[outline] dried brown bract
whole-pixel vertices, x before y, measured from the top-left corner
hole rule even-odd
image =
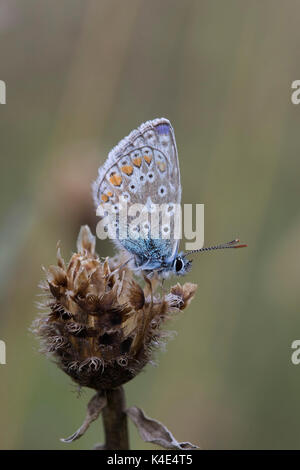
[[[46,280],[42,284],[42,288],[46,295],[44,306],[47,310],[35,321],[34,331],[41,339],[44,352],[52,355],[60,367],[78,384],[103,391],[117,387],[132,379],[151,360],[153,349],[162,344],[164,335],[160,327],[167,318],[187,307],[196,292],[196,285],[189,283],[172,287],[170,292],[161,296],[154,293],[154,281],[148,281],[143,289],[136,281],[131,270],[126,265],[116,270],[117,265],[121,266],[123,260],[107,259],[102,262],[95,252],[95,239],[88,226],[83,226],[80,231],[77,244],[77,250],[66,267],[58,248],[56,266],[50,266],[46,272]]]

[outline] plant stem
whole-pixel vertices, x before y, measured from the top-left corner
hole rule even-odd
[[[127,416],[125,412],[125,395],[123,387],[118,388],[107,391],[107,404],[102,412],[105,434],[105,450],[129,450],[128,426],[127,421]]]

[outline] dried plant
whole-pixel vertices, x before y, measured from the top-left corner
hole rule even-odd
[[[146,417],[142,411],[135,407],[125,409],[124,393],[121,386],[136,376],[146,364],[152,361],[153,351],[166,341],[168,333],[160,327],[168,319],[188,306],[196,291],[196,285],[191,283],[179,284],[172,287],[169,292],[162,295],[156,294],[155,289],[159,284],[158,279],[146,280],[144,288],[135,280],[132,272],[127,265],[123,265],[122,257],[101,260],[95,252],[95,239],[88,226],[83,226],[80,231],[77,244],[77,250],[66,267],[58,246],[57,255],[57,265],[49,267],[46,271],[46,280],[40,285],[46,296],[42,306],[47,310],[35,320],[33,329],[36,335],[40,338],[43,352],[54,358],[59,367],[71,377],[76,383],[97,390],[96,394],[89,403],[86,420],[78,431],[63,442],[71,442],[81,436],[102,411],[106,436],[105,449],[129,449],[126,416],[130,417],[137,426],[143,439],[148,442],[152,442],[167,448],[195,448],[191,443],[178,443],[169,431],[159,422]]]

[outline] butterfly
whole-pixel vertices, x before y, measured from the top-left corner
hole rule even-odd
[[[93,196],[96,207],[111,205],[117,215],[119,211],[121,202],[125,202],[132,207],[137,204],[142,207],[141,212],[151,213],[157,207],[163,207],[168,214],[170,223],[165,226],[161,226],[161,215],[156,219],[156,227],[151,226],[151,218],[129,229],[129,225],[133,220],[133,216],[127,218],[125,222],[116,216],[108,216],[108,231],[116,230],[115,245],[129,256],[127,262],[131,262],[132,268],[139,274],[150,277],[156,272],[161,278],[166,278],[171,274],[182,275],[190,270],[192,261],[187,257],[193,253],[222,249],[243,247],[248,245],[241,245],[237,239],[230,242],[186,252],[179,252],[179,240],[174,235],[175,230],[174,210],[181,202],[181,187],[179,163],[174,131],[169,120],[160,117],[142,124],[134,130],[109,152],[106,162],[98,169],[98,178],[93,184]],[[155,237],[151,228],[156,228]],[[168,232],[166,237],[164,231]]]

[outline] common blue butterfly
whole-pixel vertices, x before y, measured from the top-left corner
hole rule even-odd
[[[98,178],[93,184],[93,194],[96,207],[110,203],[118,210],[120,201],[126,201],[128,205],[141,204],[150,212],[152,207],[163,204],[167,211],[172,212],[172,208],[181,203],[181,189],[179,164],[174,131],[169,121],[163,117],[142,124],[139,128],[134,130],[115,147],[111,150],[105,163],[98,170]],[[145,227],[150,232],[148,236],[130,233],[126,229],[126,237],[120,235],[120,220],[114,218],[109,221],[109,225],[116,225],[117,235],[115,242],[118,248],[125,251],[129,255],[128,259],[132,264],[133,269],[150,277],[155,271],[164,278],[170,274],[183,275],[190,269],[191,261],[186,257],[192,253],[229,248],[239,248],[247,245],[239,245],[239,240],[234,240],[230,242],[210,247],[206,247],[184,253],[179,252],[179,240],[174,238],[174,221],[170,223],[168,239],[163,237],[162,232],[165,228],[161,226],[156,237],[151,236],[151,226]]]

